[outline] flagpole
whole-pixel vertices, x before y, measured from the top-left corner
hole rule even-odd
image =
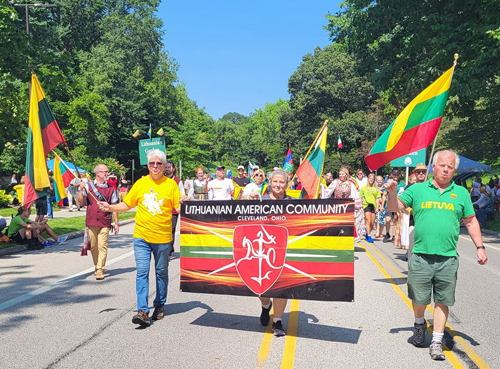
[[[432,164],[432,161],[434,153],[435,147],[437,140],[438,135],[440,130],[440,126],[442,125],[439,125],[438,131],[436,134],[433,144],[430,157],[429,156],[429,161],[427,166],[426,177],[426,181],[428,181],[428,177],[430,169],[430,165]],[[457,64],[457,61],[459,57],[459,55],[458,54],[454,54],[454,66],[458,65]],[[450,78],[453,78],[453,74],[452,77]],[[454,74],[454,69],[453,72]]]
[[[70,151],[65,141],[65,145],[73,164],[78,175],[79,176],[74,178],[78,178],[80,181],[80,174],[78,171],[78,167],[77,167]],[[101,201],[96,198],[96,196],[92,193],[89,189],[88,194],[90,194],[96,202]],[[53,153],[57,156],[60,161],[64,161],[63,160],[54,150]],[[71,173],[71,170],[70,171]],[[74,176],[74,173],[73,174]]]
[[[323,125],[309,149],[304,157],[304,161],[307,158],[312,149],[315,145],[319,137],[325,128],[328,123],[328,120],[325,120]],[[296,176],[296,173],[292,178],[292,179],[288,185],[287,190],[290,189],[291,185],[293,182]],[[299,165],[300,166],[301,162]]]

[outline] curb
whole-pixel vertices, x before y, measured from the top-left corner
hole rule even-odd
[[[0,249],[0,256],[2,256],[20,252],[28,250],[27,249],[27,247],[23,245],[18,245],[4,249]],[[65,234],[68,236],[68,240],[84,236],[84,231],[86,230],[78,230],[80,231],[76,231]],[[135,218],[131,218],[123,221],[119,221],[118,223],[120,226],[128,224],[135,222]]]
[[[481,232],[486,234],[500,237],[500,233],[496,231],[485,229],[481,229]]]

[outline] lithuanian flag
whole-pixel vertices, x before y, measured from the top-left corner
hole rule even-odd
[[[133,135],[133,137],[138,137],[140,135],[139,130],[136,130]]]
[[[435,138],[439,129],[447,100],[450,86],[455,66],[453,66],[438,79],[415,98],[401,113],[391,124],[377,141],[364,161],[372,171],[377,169],[388,163],[392,160],[427,147]]]
[[[63,199],[67,197],[65,189],[76,176],[59,156],[55,154],[53,175],[54,183],[54,188],[56,201],[59,205],[63,206]]]
[[[163,128],[160,128],[157,132],[157,133],[159,136],[163,136],[164,135],[164,131]]]
[[[327,133],[327,126],[325,125],[318,139],[317,139],[314,151],[301,163],[297,170],[296,174],[302,184],[303,188],[300,197],[302,199],[317,199],[318,197],[321,175],[323,171]]]
[[[48,192],[49,183],[48,172],[46,164],[46,155],[61,143],[66,142],[47,101],[36,75],[32,72],[29,118],[29,126],[27,146],[25,185],[23,204],[29,206],[35,200],[42,196],[45,196]]]

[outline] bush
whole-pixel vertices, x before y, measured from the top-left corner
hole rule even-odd
[[[0,190],[0,208],[4,207],[8,207],[8,205],[12,202],[13,198],[13,197],[5,193],[5,190]]]

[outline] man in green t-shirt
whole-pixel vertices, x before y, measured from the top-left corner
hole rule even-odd
[[[454,305],[458,265],[457,252],[456,248],[460,229],[460,223],[462,219],[477,250],[478,263],[483,266],[488,260],[483,244],[480,228],[467,190],[460,186],[456,186],[452,180],[459,163],[459,156],[449,149],[435,153],[433,160],[434,179],[430,182],[418,183],[411,186],[396,199],[397,182],[389,181],[384,185],[389,193],[388,209],[395,212],[410,207],[414,210],[415,230],[415,243],[408,267],[408,295],[412,302],[415,318],[414,331],[412,342],[416,347],[424,344],[427,325],[424,316],[425,308],[431,301],[431,295],[433,291],[435,304],[432,341],[429,348],[432,360],[445,360],[441,345],[450,306]]]

